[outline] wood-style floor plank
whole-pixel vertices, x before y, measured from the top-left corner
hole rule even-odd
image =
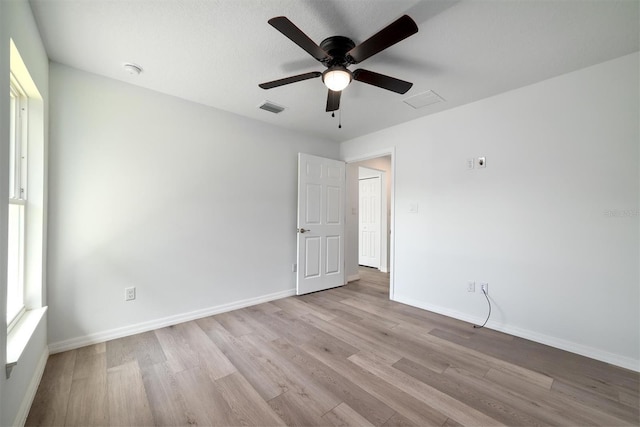
[[[625,422],[607,414],[591,411],[587,406],[577,406],[572,402],[562,398],[557,394],[549,393],[539,394],[536,387],[528,384],[522,384],[520,389],[506,389],[493,383],[489,383],[482,378],[458,368],[449,368],[445,373],[466,386],[474,389],[479,392],[489,393],[493,396],[541,419],[550,425],[598,425],[605,426],[624,425]]]
[[[397,412],[401,413],[417,425],[440,426],[445,422],[447,417],[436,409],[424,404],[409,392],[395,386],[348,360],[346,356],[330,346],[316,346],[311,343],[303,346],[304,350],[317,359],[328,365],[370,394],[378,399]]]
[[[334,319],[336,314],[317,306],[305,302],[299,298],[285,298],[273,302],[273,304],[279,307],[283,310],[297,317],[300,317],[308,314],[312,314],[321,319],[327,321]]]
[[[278,376],[278,373],[270,369],[263,369],[258,360],[249,352],[246,349],[243,342],[228,331],[213,317],[197,320],[197,322],[207,335],[222,351],[225,355],[256,391],[265,401],[272,399],[289,390],[288,389],[286,382]]]
[[[323,419],[328,425],[332,425],[337,427],[348,426],[352,426],[373,427],[375,426],[344,402],[342,403],[323,415]]]
[[[416,362],[406,359],[402,359],[391,366],[396,369],[462,402],[468,406],[486,414],[492,418],[506,425],[530,426],[545,425],[546,423],[532,416],[529,412],[520,410],[502,401],[486,390],[477,390],[450,377],[450,376],[438,374]]]
[[[365,322],[354,323],[345,321],[339,322],[333,321],[338,325],[350,333],[375,343],[390,352],[399,353],[401,357],[408,357],[422,360],[435,371],[442,372],[451,364],[451,355],[439,352],[428,346],[421,343],[413,337],[406,339],[406,336],[402,336],[400,331],[396,329],[379,329]],[[468,368],[484,373],[489,369],[485,365],[478,363],[468,364]]]
[[[78,351],[70,351],[51,355],[49,358],[26,422],[26,426],[57,426],[64,425],[66,417],[69,398],[76,359]]]
[[[413,422],[399,413],[395,413],[387,422],[382,425],[385,427],[419,427],[420,425]],[[442,426],[447,425],[447,420]]]
[[[197,367],[179,372],[175,375],[178,386],[182,392],[186,407],[187,407],[188,418],[193,425],[214,426],[224,426],[241,425],[240,420],[235,417],[232,410],[212,380],[211,376],[203,369]]]
[[[194,322],[188,322],[181,324],[156,330],[155,334],[166,357],[168,366],[175,372],[198,367],[211,376],[213,380],[223,377],[236,371],[234,366],[217,346],[210,340],[202,329]]]
[[[260,396],[238,371],[215,381],[217,388],[231,409],[235,418],[239,421],[239,425],[248,426],[282,426],[286,424]]]
[[[100,350],[102,346],[90,346],[79,349],[77,353],[65,422],[65,426],[109,426],[109,420],[106,357],[106,353]]]
[[[234,313],[239,312],[241,316],[243,316],[247,323],[251,325],[254,333],[261,336],[266,340],[269,341],[278,339],[281,336],[279,332],[271,329],[265,325],[260,321],[261,312],[256,313],[255,311],[249,310],[249,308],[245,308],[243,309],[234,311]]]
[[[321,320],[312,315],[304,316],[301,319],[330,334],[336,338],[344,342],[348,342],[357,349],[368,351],[377,351],[380,357],[384,357],[390,361],[395,361],[402,357],[401,353],[396,349],[378,345],[379,343],[371,341],[341,327],[339,323],[327,322]]]
[[[391,366],[383,359],[377,357],[373,354],[361,352],[347,358],[352,362],[375,375],[390,384],[394,385],[398,388],[403,389],[432,408],[438,408],[438,411],[464,425],[468,425],[479,424],[485,426],[500,426],[504,424],[456,399],[396,369]]]
[[[222,313],[215,316],[216,320],[229,332],[236,337],[239,337],[243,335],[253,333],[254,329],[253,325],[243,316],[241,311],[237,310],[232,312]]]
[[[166,361],[166,358],[154,332],[151,331],[106,342],[106,346],[107,368],[111,368],[134,360],[138,361],[139,366],[143,367]]]
[[[555,381],[552,387],[552,391],[556,393],[555,395],[561,394],[576,402],[580,402],[582,407],[586,407],[585,411],[589,412],[594,408],[596,408],[603,412],[619,418],[618,423],[622,419],[629,419],[637,413],[637,409],[629,407],[622,403],[616,398],[610,398],[604,399],[587,390],[582,389],[570,384],[566,384],[561,381]],[[607,420],[608,422],[615,421],[612,418],[611,421]]]
[[[323,413],[315,405],[309,405],[309,401],[299,394],[290,390],[272,399],[268,402],[271,407],[278,416],[284,421],[286,425],[293,426],[315,426],[323,424],[322,417]]]
[[[392,416],[395,412],[381,401],[365,391],[347,378],[337,372],[327,365],[321,362],[304,351],[283,339],[273,341],[269,344],[277,351],[307,372],[311,376],[313,381],[338,397],[341,401],[360,414],[371,423],[375,425],[381,425]]]
[[[146,366],[142,368],[142,376],[145,389],[154,421],[154,425],[159,426],[184,426],[193,424],[194,420],[188,412],[186,403],[183,396],[183,392],[179,387],[175,374],[165,361],[154,365]]]
[[[473,372],[478,368],[481,374],[485,374],[492,369],[496,369],[510,373],[525,380],[549,390],[553,383],[553,378],[548,376],[481,353],[477,351],[448,341],[437,337],[429,333],[417,329],[412,325],[399,325],[395,330],[404,334],[402,335],[405,339],[411,337],[448,357],[448,362],[450,366],[456,366]]]
[[[624,390],[621,390],[619,396],[619,401],[625,405],[636,409],[640,408],[640,398],[638,395],[637,390],[635,393]]]
[[[107,370],[108,399],[109,417],[109,425],[114,426],[138,426],[153,425],[154,422],[144,385],[141,372],[137,361],[133,361],[111,368]]]
[[[471,425],[564,426],[639,426],[640,374],[489,329],[475,329],[468,323],[388,300],[389,276],[369,268],[360,268],[360,279],[343,287],[301,296],[291,297],[50,356],[26,423],[30,426],[75,425],[143,426],[156,425],[179,426],[451,426]]]
[[[286,383],[288,391],[285,393],[290,396],[296,393],[295,402],[302,402],[305,406],[312,407],[318,411],[320,415],[324,414],[342,402],[340,398],[327,390],[325,387],[315,382],[311,376],[304,370],[299,368],[294,362],[276,350],[258,336],[252,335],[245,335],[241,339],[245,345],[245,350],[256,358],[263,369],[267,369],[277,372],[278,376]]]

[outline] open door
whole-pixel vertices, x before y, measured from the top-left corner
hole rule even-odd
[[[298,217],[297,250],[298,259],[297,280],[297,294],[299,295],[344,285],[345,281],[344,267],[345,213],[345,163],[340,161],[299,153],[298,158]]]

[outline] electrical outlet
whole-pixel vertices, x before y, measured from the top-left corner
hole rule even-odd
[[[481,283],[481,291],[486,294],[488,295],[488,283]]]
[[[475,282],[471,281],[469,281],[467,285],[467,291],[470,292],[475,292]]]
[[[136,288],[134,287],[128,287],[130,288],[125,288],[125,301],[129,301],[137,299],[136,298]]]
[[[293,263],[295,264],[292,264],[292,272],[295,272],[293,273],[297,272],[297,264]]]

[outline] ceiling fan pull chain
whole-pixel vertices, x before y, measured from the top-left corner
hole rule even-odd
[[[341,121],[341,112],[342,110],[341,109],[337,111],[339,111],[339,124],[338,128],[340,129],[342,128]]]

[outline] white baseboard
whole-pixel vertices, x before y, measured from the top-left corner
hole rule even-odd
[[[36,366],[35,371],[29,384],[13,424],[13,426],[24,426],[39,385],[41,381],[49,355],[49,350],[45,347],[41,356]]]
[[[49,352],[53,354],[107,341],[157,329],[226,312],[295,295],[295,289],[292,289],[226,304],[207,308],[186,313],[157,319],[128,326],[91,334],[49,344]]]
[[[497,323],[489,320],[485,327],[491,329],[550,346],[614,365],[635,371],[640,373],[640,361],[627,357],[559,338],[517,327]],[[398,302],[471,323],[479,325],[483,323],[485,319],[469,315],[465,313],[450,309],[433,305],[396,295],[395,294],[393,300]]]
[[[347,276],[347,282],[350,282],[355,281],[360,279],[360,275],[358,274],[353,275]]]

